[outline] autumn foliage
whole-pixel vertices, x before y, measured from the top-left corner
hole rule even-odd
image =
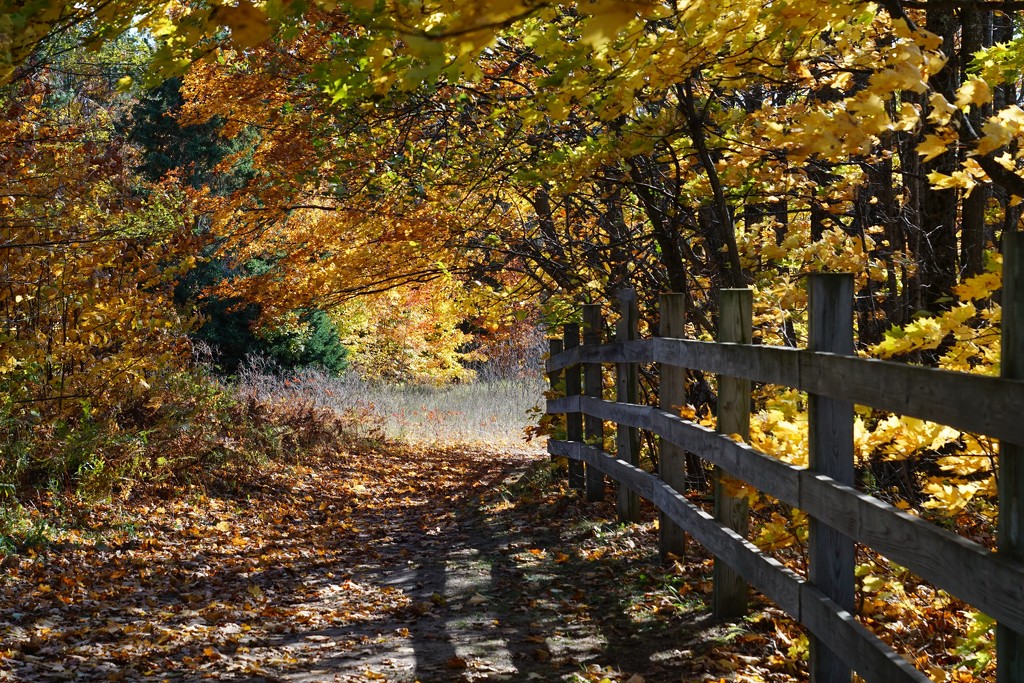
[[[1020,227],[1024,180],[1024,112],[1020,104],[1022,40],[1015,11],[992,3],[816,2],[590,0],[576,3],[439,1],[428,12],[414,0],[283,2],[0,2],[0,495],[31,496],[43,489],[127,495],[140,481],[181,483],[266,450],[283,453],[295,416],[237,394],[223,372],[237,372],[249,350],[275,346],[296,364],[316,364],[311,339],[330,335],[333,372],[346,367],[366,380],[429,385],[464,383],[531,347],[546,326],[572,321],[578,302],[610,302],[623,287],[639,290],[643,336],[659,331],[655,303],[661,291],[685,292],[689,335],[714,338],[720,287],[753,288],[756,342],[801,347],[807,339],[805,273],[836,270],[855,274],[859,353],[964,372],[999,372],[1001,238]],[[883,497],[973,535],[993,523],[997,445],[986,440],[901,416],[860,411],[856,439],[862,484]],[[806,401],[799,394],[760,387],[750,440],[761,449],[799,465],[806,459]],[[763,546],[798,553],[803,522],[764,502],[756,535]],[[691,372],[689,417],[710,423],[716,400],[713,379]],[[229,363],[201,342],[235,335],[246,340]],[[231,321],[237,327],[217,336],[202,330]],[[659,377],[647,371],[643,389],[652,396]]]

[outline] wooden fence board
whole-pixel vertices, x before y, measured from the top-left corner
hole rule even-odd
[[[852,666],[870,683],[930,683],[930,679],[915,668],[813,586],[772,558],[764,554],[750,542],[693,504],[655,476],[583,443],[552,440],[548,443],[549,453],[581,460],[598,468],[652,502],[716,556],[727,561],[748,581],[783,610],[802,623],[817,637]]]
[[[809,470],[826,475],[840,483],[853,486],[855,480],[854,455],[854,405],[848,401],[811,393],[808,397],[808,436]],[[816,273],[809,276],[808,291],[809,349],[852,356],[855,352],[853,322],[854,282],[852,274]],[[813,515],[808,523],[808,580],[848,613],[855,611],[855,546],[852,539]],[[809,677],[817,683],[850,683],[851,670],[841,657],[817,638],[811,637],[809,645]]]
[[[1012,380],[1024,380],[1024,236],[1019,232],[1008,232],[1003,235],[1004,265],[1003,269],[1002,300],[1001,377]],[[1007,437],[1000,444],[998,471],[998,520],[997,541],[1000,554],[1015,560],[1024,560],[1024,440]],[[1024,629],[1010,627],[1000,622],[996,631],[997,683],[1018,683],[1024,679]],[[1024,404],[1018,404],[1018,410],[1024,409]],[[1019,416],[1017,422],[1024,422]]]
[[[638,335],[639,312],[636,291],[626,288],[619,293],[620,317],[616,325],[616,340],[620,343],[627,343],[636,339]],[[636,403],[639,391],[639,379],[638,366],[631,362],[621,362],[616,365],[616,398],[619,403]],[[636,428],[621,424],[616,428],[616,458],[633,465],[639,464],[640,454],[640,435]],[[639,498],[627,488],[620,487],[617,492],[617,509],[620,522],[638,522],[640,518]]]
[[[581,366],[577,364],[565,369],[565,396],[578,396],[582,391],[581,376]],[[572,441],[580,441],[583,437],[583,424],[582,415],[578,413],[568,413],[566,417],[566,428],[567,438]],[[578,323],[564,325],[564,349],[569,350],[578,350],[580,342],[580,331]],[[568,469],[568,478],[570,487],[581,490],[584,486],[584,472],[582,463],[570,461]]]
[[[743,440],[749,439],[751,383],[749,379],[719,374],[717,381],[718,389],[716,431],[725,435],[733,435]],[[752,340],[752,318],[753,290],[744,288],[720,290],[720,312],[718,326],[718,338],[720,342],[750,344]],[[746,615],[749,596],[749,586],[724,558],[715,557],[713,569],[713,614],[717,621]],[[731,474],[716,466],[713,473],[714,491],[714,517],[745,537],[749,529],[749,506],[746,496],[729,494],[735,480]]]
[[[553,385],[566,368],[566,398],[549,400],[548,413],[566,413],[568,441],[549,441],[549,451],[570,456],[570,480],[582,462],[619,480],[621,491],[634,491],[654,501],[662,515],[662,527],[684,529],[716,555],[715,610],[733,582],[722,577],[743,577],[808,627],[811,635],[811,679],[817,683],[849,683],[851,667],[871,682],[928,680],[853,618],[853,541],[859,541],[997,620],[997,682],[1014,683],[1024,677],[1024,420],[1019,419],[1024,399],[1024,234],[1004,234],[1002,374],[997,378],[855,357],[852,344],[852,277],[818,274],[810,276],[810,349],[754,346],[745,337],[729,332],[737,292],[724,291],[719,343],[679,339],[681,323],[664,325],[659,338],[636,340],[635,292],[626,291],[616,343],[578,345],[578,326],[567,325],[564,351],[553,342],[547,367]],[[1000,439],[998,554],[853,488],[852,407],[854,403]],[[678,489],[679,452],[692,452],[758,489],[810,515],[809,581],[800,579],[753,546],[720,513],[721,497],[716,495],[716,518],[692,505]],[[749,400],[748,381],[792,387],[809,394],[810,468],[799,469],[673,414],[686,397],[675,389],[686,367],[719,375],[719,432],[744,434],[741,410]],[[638,363],[656,362],[672,388],[659,398],[663,410],[636,404],[634,372]],[[593,389],[579,396],[579,366],[605,363],[618,363],[617,402],[605,402]],[[634,436],[640,428],[660,437],[667,482],[636,468]],[[585,443],[579,427],[584,414],[589,422],[611,420],[617,427],[620,461]],[[635,507],[630,496],[621,496],[619,515],[632,520]],[[663,319],[674,300],[662,296]],[[587,433],[596,444],[597,429]]]
[[[750,446],[733,440],[701,425],[696,424],[652,407],[595,400],[584,397],[548,400],[547,411],[555,413],[580,411],[600,416],[602,419],[650,431],[691,452],[698,452],[711,463],[719,466],[764,492],[795,505],[799,495],[799,469],[758,451]]]
[[[1024,564],[1001,556],[963,537],[899,510],[873,497],[837,483],[824,476],[802,472],[798,507],[910,570],[917,575],[995,618],[1019,629],[1024,625]]]
[[[546,363],[547,371],[559,370],[574,364],[593,362],[608,363],[637,363],[654,362],[654,348],[648,339],[639,339],[627,342],[609,342],[591,347],[583,347],[572,350],[566,350],[550,357]]]
[[[724,437],[707,428],[648,406],[624,405],[582,397],[550,400],[547,411],[556,413],[578,411],[600,415],[603,419],[630,425],[647,430],[703,457],[763,492],[802,510],[857,541],[869,546],[928,581],[1015,629],[1024,631],[1024,563],[1003,558],[978,544],[821,475],[784,463],[749,446]]]
[[[870,683],[908,682],[921,683],[931,683],[931,679],[898,654],[857,621],[853,615],[837,605],[810,583],[802,583],[801,588],[801,608],[799,621],[844,662],[857,671],[859,676]]]
[[[697,476],[696,472],[688,471],[688,465],[686,451],[663,437],[658,443],[658,465],[660,478],[677,492],[686,492],[688,479],[695,480]],[[675,366],[663,365],[659,368],[659,406],[665,412],[678,415],[678,409],[686,405],[686,370]],[[662,335],[673,337],[680,336],[685,333],[685,293],[665,293],[660,296],[659,303],[660,318],[659,331]],[[683,530],[662,513],[659,525],[659,551],[663,559],[673,555],[683,558],[686,548],[686,536]],[[691,457],[689,469],[696,467],[703,468],[702,464]]]
[[[603,333],[603,319],[600,304],[588,304],[583,306],[583,347],[600,345]],[[583,391],[584,395],[598,398],[602,397],[603,376],[601,363],[589,363],[584,366]],[[587,466],[585,470],[585,500],[592,502],[603,500],[605,491],[605,479],[601,471]],[[604,425],[601,419],[591,415],[584,414],[584,434],[587,444],[603,445]]]
[[[798,615],[800,608],[800,577],[777,561],[761,553],[759,549],[730,528],[715,520],[713,516],[690,503],[686,498],[650,474],[581,443],[550,440],[549,453],[580,459],[602,468],[610,476],[624,483],[639,495],[649,500],[714,554],[727,559],[765,595],[790,615]]]
[[[547,373],[549,385],[549,389],[553,394],[560,391],[564,393],[564,370],[555,370]],[[563,339],[549,339],[549,357],[553,358],[562,352],[563,348]],[[551,429],[553,433],[557,433],[565,428],[565,415],[552,415]]]
[[[788,385],[800,381],[800,351],[789,347],[756,346],[736,343],[708,342],[683,339],[655,338],[648,341],[652,347],[651,355],[656,362],[703,370],[710,373],[745,377],[753,381],[773,384]]]
[[[565,351],[551,358],[546,369],[550,372],[567,367],[586,357],[586,362],[655,362],[748,378],[752,381],[789,386],[804,391],[945,424],[963,431],[983,434],[1015,443],[1024,443],[1024,420],[1019,420],[1020,406],[1024,405],[1024,381],[955,372],[885,361],[788,348],[706,342],[659,337],[620,344],[606,344],[581,351]],[[947,401],[950,396],[958,397],[956,401]]]
[[[1019,420],[1020,406],[1024,404],[1024,382],[876,360],[800,351],[800,376],[799,389],[948,425],[962,431],[986,434],[1001,439],[1024,439],[1024,420]]]

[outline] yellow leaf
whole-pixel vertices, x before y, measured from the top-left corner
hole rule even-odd
[[[922,75],[920,68],[909,61],[903,61],[888,69],[883,70],[872,75],[870,82],[871,89],[881,92],[891,92],[897,90],[908,90],[919,93],[926,92],[927,86]]]
[[[885,129],[892,123],[886,111],[886,102],[875,93],[862,94],[862,95],[851,102],[848,108],[860,117],[862,124],[870,125],[873,130],[880,131]]]
[[[683,406],[674,406],[678,411],[679,416],[686,420],[692,420],[696,418],[697,414],[696,410],[694,406],[690,404],[687,404]]]
[[[1012,105],[1000,111],[997,116],[1006,122],[1015,124],[1019,128],[1024,125],[1024,109],[1022,109],[1016,105]]]
[[[884,578],[874,574],[869,574],[863,578],[862,586],[865,592],[876,592],[884,588],[886,583]]]
[[[927,177],[931,185],[937,189],[951,189],[959,187],[969,189],[973,187],[974,182],[961,172],[955,172],[951,175],[943,174],[939,172],[930,172]]]
[[[933,51],[941,48],[943,43],[943,38],[938,34],[919,28],[913,36],[918,44],[925,50]]]
[[[957,110],[955,106],[949,103],[943,95],[939,93],[933,93],[929,99],[929,104],[932,110],[927,117],[929,121],[939,125],[944,125],[948,124],[952,116]]]
[[[963,301],[969,301],[988,298],[997,290],[1001,287],[1001,273],[988,272],[966,279],[953,289],[954,293]]]
[[[994,116],[987,120],[982,126],[982,130],[983,136],[975,148],[976,153],[984,155],[996,150],[1009,144],[1013,139],[1015,130],[1013,126],[1008,124],[998,116]]]
[[[267,15],[247,0],[241,0],[236,7],[221,6],[215,13],[215,18],[230,28],[232,42],[239,48],[253,48],[271,36],[271,29]]]
[[[582,32],[582,40],[592,45],[597,50],[601,52],[636,15],[636,8],[631,4],[619,2],[605,2],[593,10],[593,15],[586,23]]]
[[[917,152],[924,157],[922,161],[927,162],[943,154],[947,151],[948,144],[947,140],[937,135],[928,134],[917,147]]]
[[[963,109],[971,105],[982,105],[991,102],[993,97],[992,91],[984,80],[975,78],[967,81],[961,85],[957,92],[955,105]]]
[[[894,125],[894,129],[906,131],[912,130],[920,121],[920,115],[918,110],[912,103],[903,103],[898,113],[898,117]]]

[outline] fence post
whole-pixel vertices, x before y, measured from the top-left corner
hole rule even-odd
[[[548,379],[551,392],[555,395],[560,391],[564,394],[563,373],[560,369],[548,373]],[[549,358],[553,358],[563,351],[563,339],[549,339]],[[559,424],[564,420],[564,416],[552,415],[551,417],[552,421],[551,426],[553,432],[557,432]],[[552,455],[553,461],[557,456]]]
[[[602,344],[603,328],[603,321],[600,304],[588,304],[583,306],[583,345],[588,346]],[[597,468],[586,465],[585,470],[585,500],[594,502],[603,500],[605,491],[605,476]],[[583,394],[600,399],[602,395],[602,367],[600,362],[584,364],[584,383]],[[584,414],[584,433],[586,442],[603,450],[604,424],[600,418]]]
[[[855,482],[853,445],[853,430],[854,416],[852,403],[811,394],[808,398],[809,450],[809,469],[832,478],[842,484],[853,486]],[[854,355],[853,319],[854,280],[851,274],[825,274],[809,275],[809,347],[810,351]],[[853,614],[855,607],[855,546],[853,540],[811,517],[809,524],[808,580],[842,608]],[[851,671],[837,656],[812,636],[810,640],[810,678],[813,683],[850,683]]]
[[[685,493],[687,484],[686,452],[681,448],[662,439],[659,442],[659,476],[667,484],[680,493]],[[678,409],[686,404],[685,369],[662,364],[659,369],[659,405],[662,410],[677,415]],[[660,320],[659,331],[661,337],[680,338],[685,336],[685,293],[661,293],[659,300]],[[686,554],[686,534],[662,512],[659,527],[660,554],[663,560],[671,554],[681,558]]]
[[[619,292],[620,317],[616,325],[616,342],[635,340],[638,336],[638,305],[636,293],[633,289],[625,289]],[[616,374],[616,401],[636,404],[638,395],[638,373],[636,365],[632,363],[618,363]],[[637,429],[618,425],[616,432],[617,458],[634,465],[639,465],[639,434]],[[617,493],[617,509],[619,520],[625,522],[639,522],[639,496],[620,483]]]
[[[1002,332],[1001,345],[1001,377],[1009,379],[1024,380],[1024,233],[1007,231],[1003,236]],[[998,492],[998,553],[1015,560],[1024,560],[1024,445],[1001,442],[999,447]],[[998,623],[996,633],[997,683],[1016,683],[1024,680],[1024,635]]]
[[[718,399],[717,432],[727,435],[738,435],[745,440],[749,437],[751,386],[750,380],[725,376],[718,376]],[[720,318],[718,328],[718,341],[747,344],[752,342],[752,313],[753,293],[751,289],[720,289]],[[713,569],[713,616],[719,620],[743,616],[747,613],[749,588],[740,575],[716,558]],[[730,484],[738,483],[715,467],[714,480],[714,514],[717,519],[745,537],[749,527],[749,507],[746,498],[729,494]]]
[[[581,365],[574,365],[566,368],[565,392],[567,397],[581,395]],[[567,413],[566,420],[566,437],[568,441],[583,442],[582,413]],[[584,485],[584,465],[582,461],[570,459],[568,465],[568,476],[570,488],[582,490]],[[564,349],[568,350],[578,347],[580,343],[580,326],[575,323],[565,324],[564,331]]]

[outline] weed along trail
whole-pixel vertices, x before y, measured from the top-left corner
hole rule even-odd
[[[141,504],[134,513],[103,506],[80,510],[79,524],[56,533],[50,546],[8,557],[0,587],[0,681],[94,680],[99,681],[227,680],[250,681],[591,681],[788,680],[798,671],[777,651],[787,631],[769,612],[741,626],[709,626],[703,600],[710,569],[706,556],[666,567],[658,562],[654,522],[622,527],[608,522],[615,514],[610,504],[584,505],[554,475],[546,454],[387,444],[294,464],[273,463],[241,485],[223,491],[207,490]]]

